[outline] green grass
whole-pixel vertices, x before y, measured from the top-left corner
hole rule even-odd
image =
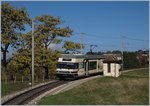
[[[3,81],[1,84],[1,95],[2,97],[9,94],[13,93],[13,92],[21,90],[27,87],[29,87],[29,86],[28,82],[18,82],[14,83],[12,82],[8,82],[6,85]]]
[[[30,86],[28,81],[23,81],[25,82],[18,81],[15,83],[12,82],[14,81],[8,81],[6,85],[4,82],[5,81],[2,81],[1,86],[1,95],[2,97],[13,93],[17,91],[19,91],[31,86],[31,84]],[[46,82],[50,81],[48,79],[44,80],[46,81],[40,80],[37,82],[35,82],[35,85]]]
[[[95,79],[85,83],[70,90],[56,95],[45,97],[40,101],[39,102],[38,104],[43,105],[87,105],[131,105],[148,105],[149,99],[149,91],[148,93],[149,88],[148,81],[149,81],[148,74],[149,76],[148,69],[144,70],[141,70],[129,72],[123,74],[119,77],[118,78],[108,77],[104,77]]]

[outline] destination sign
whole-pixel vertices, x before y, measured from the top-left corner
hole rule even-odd
[[[63,59],[63,61],[71,61],[73,59]]]

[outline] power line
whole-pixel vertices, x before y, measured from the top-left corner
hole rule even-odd
[[[108,45],[97,43],[94,45],[100,46],[113,47],[117,47],[118,46],[119,48],[119,45]],[[89,43],[82,43],[82,45],[93,45],[95,44]],[[66,42],[68,40],[62,40],[62,42]],[[81,43],[77,42],[72,41],[72,42],[80,44]],[[70,40],[69,39],[69,41],[70,41]]]
[[[145,42],[143,41],[148,41],[148,40],[136,39],[128,37],[126,37],[126,39],[131,40],[140,41]]]
[[[108,45],[100,43],[95,43],[93,44],[97,44],[95,45],[101,46],[114,47],[120,46],[117,44],[112,44],[114,45],[110,44],[112,45],[106,44]],[[129,45],[133,47],[140,46],[141,45],[142,47],[143,43],[130,44],[133,42],[127,42],[126,40],[127,43],[124,42],[128,48],[128,44]],[[89,43],[83,43],[83,45],[91,45],[94,43]],[[80,43],[78,42],[72,41],[75,43]],[[124,36],[124,39],[126,39],[126,36]],[[61,42],[67,41],[67,40],[65,40]],[[68,38],[68,42],[69,41],[72,39],[69,40]],[[80,32],[80,34],[81,34],[81,33]],[[121,39],[122,39],[122,38],[121,37]]]
[[[89,37],[97,37],[95,38],[99,37],[103,39],[121,39],[118,37],[110,37],[98,35],[95,34],[83,33]],[[77,34],[81,34],[78,32],[74,32],[73,36],[74,35]]]
[[[114,37],[110,36],[112,37],[103,36],[95,34],[84,33],[84,34],[89,36],[92,37],[100,37],[104,39],[123,39],[119,37]],[[137,39],[125,36],[125,39],[131,40],[140,41],[145,42],[143,41],[147,41],[149,40]],[[78,32],[74,32],[73,36],[74,35],[77,34],[81,34]]]
[[[84,45],[84,46],[90,46],[90,45],[98,45],[99,47],[107,48],[107,47],[120,47],[120,45],[118,44],[117,45],[108,45],[108,44],[102,44],[102,43],[94,43],[94,44],[91,43],[82,43],[82,45]],[[128,48],[129,47],[129,48],[137,48],[138,45],[140,45],[139,43],[137,45],[132,45],[130,44],[130,46],[127,46],[127,45],[129,45],[129,44],[128,44],[124,42],[124,48],[126,48],[127,47]],[[71,41],[71,40],[62,40],[62,42]],[[75,42],[75,41],[72,41],[73,42],[75,43],[81,44],[81,42]],[[124,37],[124,40],[125,40],[125,37]],[[121,46],[122,49],[122,46]],[[125,46],[126,45],[126,47]],[[141,45],[141,46],[143,46]],[[122,45],[122,44],[121,44]]]
[[[124,48],[125,44],[124,42],[125,38],[127,40],[143,41],[144,42],[147,40],[136,39],[129,37],[124,36],[122,37],[105,37],[107,36],[103,37],[105,36],[101,36],[94,34],[85,33],[83,34],[87,36],[84,37],[90,37],[95,38],[93,37],[97,38],[101,38],[99,39],[103,38],[112,39],[117,39],[122,41],[122,40],[124,41],[120,44],[122,45],[121,48],[124,49],[125,47]],[[81,35],[78,37],[80,37],[79,40],[80,38],[80,43],[79,43],[81,46],[81,54],[83,51],[82,45],[96,45],[100,47],[106,47],[104,48],[109,47],[118,47],[119,45],[119,41],[117,45],[107,45],[99,43],[90,44],[88,43],[83,43],[82,39],[83,40],[83,38],[81,36],[82,35],[81,32],[74,32],[73,35],[77,35],[75,34]],[[79,42],[74,42],[74,41],[72,42],[77,43]],[[134,47],[136,46],[131,45]],[[69,41],[71,41],[70,39]]]

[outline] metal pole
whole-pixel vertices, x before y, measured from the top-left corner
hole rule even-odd
[[[90,51],[92,54],[92,46],[94,45],[90,45]]]
[[[34,21],[32,19],[32,87],[34,84]]]
[[[124,40],[125,36],[122,36],[122,72],[124,69],[124,61],[123,56],[124,44]]]
[[[81,33],[80,36],[80,40],[81,52],[79,53],[83,54],[83,47],[82,46],[83,42],[82,38],[83,40],[83,33]]]

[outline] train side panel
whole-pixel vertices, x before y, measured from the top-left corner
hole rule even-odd
[[[89,75],[92,74],[103,72],[103,64],[102,60],[89,60],[88,63],[88,67]]]

